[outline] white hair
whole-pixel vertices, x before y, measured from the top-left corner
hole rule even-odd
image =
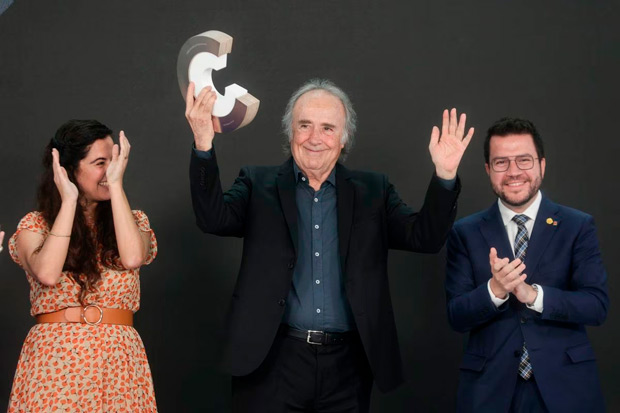
[[[296,103],[301,96],[309,92],[316,90],[324,91],[334,96],[340,100],[344,107],[345,111],[345,122],[344,129],[340,143],[344,145],[339,160],[344,161],[349,153],[353,145],[356,128],[356,114],[352,104],[347,94],[330,80],[314,78],[305,83],[293,93],[289,100],[284,114],[282,118],[282,127],[287,139],[283,147],[285,153],[290,156],[290,143],[293,137],[293,110]]]

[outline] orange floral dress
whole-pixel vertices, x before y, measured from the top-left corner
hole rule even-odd
[[[8,412],[157,412],[151,373],[142,341],[136,330],[131,326],[107,324],[91,325],[76,323],[43,323],[34,325],[30,330],[23,344],[15,375],[8,408]],[[140,295],[139,269],[116,271],[98,264],[102,275],[93,292],[86,295],[84,304],[95,304],[101,307],[133,310],[134,314],[139,309]],[[79,306],[80,286],[64,271],[56,285],[47,287],[27,272],[26,276],[30,286],[31,315],[53,312],[69,307]],[[21,230],[28,230],[47,236],[50,228],[39,212],[31,212],[20,221],[17,231],[8,242],[10,255],[17,264],[23,267],[16,249],[16,239]],[[145,264],[149,264],[157,255],[157,242],[146,215],[141,211],[132,211],[140,231],[150,232],[150,250]]]

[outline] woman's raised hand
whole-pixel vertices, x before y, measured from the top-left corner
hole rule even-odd
[[[79,195],[79,191],[77,187],[69,178],[66,169],[60,165],[58,149],[52,149],[54,181],[61,197],[62,202],[76,202]]]
[[[119,136],[119,144],[114,144],[112,154],[112,159],[106,171],[107,180],[109,185],[120,184],[122,185],[122,179],[128,163],[128,160],[131,147],[128,140],[123,131],[120,131]]]

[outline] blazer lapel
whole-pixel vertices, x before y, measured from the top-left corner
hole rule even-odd
[[[353,212],[355,192],[354,186],[350,179],[350,174],[348,170],[338,162],[336,165],[336,181],[337,203],[337,211],[338,229],[339,245],[340,263],[343,274],[345,274],[346,262],[348,254],[349,243],[353,218]]]
[[[525,258],[526,268],[525,272],[529,275],[527,282],[531,284],[536,273],[535,269],[546,248],[556,232],[559,219],[558,214],[559,210],[558,206],[543,196],[537,215],[533,230],[528,243],[527,253]]]
[[[514,254],[503,223],[497,202],[495,202],[487,211],[481,223],[480,228],[483,236],[488,243],[489,249],[492,247],[496,248],[499,259],[509,257],[512,261],[514,258]]]
[[[290,236],[293,243],[296,256],[298,252],[298,233],[297,218],[296,195],[296,181],[293,170],[293,159],[292,157],[281,166],[276,179],[276,183],[281,205],[288,227]]]

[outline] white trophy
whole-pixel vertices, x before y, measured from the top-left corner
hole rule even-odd
[[[179,53],[177,64],[177,71],[179,86],[182,94],[185,98],[190,81],[195,83],[195,98],[204,87],[211,86],[218,95],[213,110],[213,120],[215,132],[224,133],[233,131],[249,124],[257,114],[260,102],[244,88],[236,84],[226,86],[223,95],[219,93],[213,83],[212,76],[212,70],[220,70],[226,67],[227,55],[232,49],[233,38],[223,32],[212,30],[192,37],[185,42]]]

